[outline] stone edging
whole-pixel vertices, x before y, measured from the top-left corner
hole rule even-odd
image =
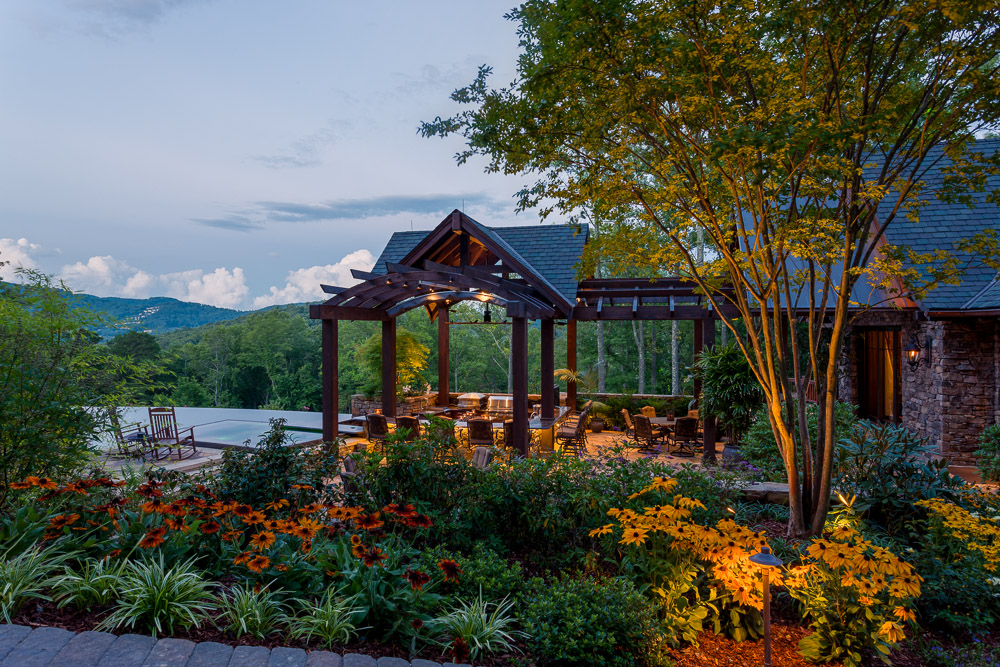
[[[301,649],[281,647],[273,649],[250,646],[231,646],[215,642],[194,642],[182,639],[152,637],[133,634],[117,635],[90,631],[79,633],[52,627],[33,628],[18,625],[0,624],[0,665],[6,667],[138,667],[472,667],[468,665],[443,664],[421,659],[411,661],[392,657],[374,658],[366,655],[350,653],[343,655],[327,651],[306,651]]]

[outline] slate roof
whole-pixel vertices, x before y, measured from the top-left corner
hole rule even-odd
[[[925,187],[919,196],[928,203],[919,210],[919,221],[910,220],[900,212],[890,225],[885,236],[889,243],[898,246],[908,246],[918,252],[928,252],[940,249],[949,250],[962,261],[969,263],[963,274],[962,283],[956,286],[943,285],[928,293],[921,303],[926,310],[951,310],[993,308],[1000,307],[1000,286],[984,292],[997,277],[995,271],[977,262],[967,253],[954,251],[955,243],[985,229],[1000,229],[1000,207],[986,200],[992,192],[1000,190],[1000,174],[989,175],[984,192],[970,193],[974,203],[971,208],[963,203],[946,203],[936,197],[942,187],[945,170],[952,163],[938,151],[927,156],[929,161],[940,160],[924,177]],[[979,140],[971,149],[990,155],[1000,149],[1000,139]],[[890,214],[897,195],[891,192],[879,206],[879,216],[883,221]],[[872,161],[880,162],[876,155]]]
[[[491,227],[477,223],[499,245],[510,251],[512,255],[531,267],[571,303],[575,302],[577,287],[577,265],[581,258],[589,234],[586,226],[570,225],[540,225],[509,227]],[[404,231],[393,233],[372,269],[372,273],[386,273],[386,262],[398,263],[430,233],[429,231]]]

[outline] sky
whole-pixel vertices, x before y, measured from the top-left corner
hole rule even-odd
[[[480,64],[492,65],[494,86],[512,81],[517,51],[515,25],[503,18],[515,0],[370,0],[0,0],[0,195],[0,247],[0,279],[12,279],[16,265],[37,269],[63,279],[70,288],[101,296],[165,296],[229,308],[247,309],[323,298],[318,284],[351,285],[350,268],[368,270],[393,231],[432,228],[456,207],[487,225],[538,224],[537,214],[516,214],[513,195],[524,183],[520,177],[484,173],[482,160],[459,167],[453,157],[462,147],[461,138],[425,139],[416,134],[420,122],[460,110],[448,97],[452,90],[472,81]]]

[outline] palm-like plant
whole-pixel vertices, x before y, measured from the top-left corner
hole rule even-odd
[[[745,357],[735,344],[716,346],[701,353],[694,367],[695,372],[702,382],[702,392],[698,408],[707,415],[718,418],[727,432],[730,442],[736,444],[741,440],[749,428],[757,411],[764,404],[764,393]]]

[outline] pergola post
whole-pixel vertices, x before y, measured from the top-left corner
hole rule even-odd
[[[715,416],[703,415],[699,412],[703,422],[703,463],[716,463],[716,458],[717,424]],[[714,319],[710,319],[702,321],[702,350],[714,348],[716,333],[716,323]]]
[[[567,321],[566,329],[567,341],[567,369],[575,373],[577,370],[577,325],[576,321],[571,319]],[[577,383],[571,380],[567,382],[567,389],[566,406],[571,410],[576,410],[577,392]]]
[[[338,388],[338,321],[333,319],[322,319],[322,434],[327,450],[329,450],[338,434],[339,411]]]
[[[390,318],[382,321],[382,412],[386,417],[396,417],[396,387],[397,383],[396,334],[396,318]]]
[[[512,341],[511,348],[513,376],[512,380],[513,400],[513,442],[508,444],[524,456],[528,454],[529,441],[528,434],[528,393],[527,370],[527,318],[523,316],[513,316],[512,321]]]
[[[438,322],[438,406],[447,408],[450,404],[449,369],[450,354],[449,323],[449,308],[439,307],[437,312]]]
[[[540,351],[541,357],[540,363],[541,383],[541,418],[546,419],[554,419],[555,415],[554,398],[552,389],[554,382],[554,322],[552,318],[541,319],[540,325],[541,335]]]

